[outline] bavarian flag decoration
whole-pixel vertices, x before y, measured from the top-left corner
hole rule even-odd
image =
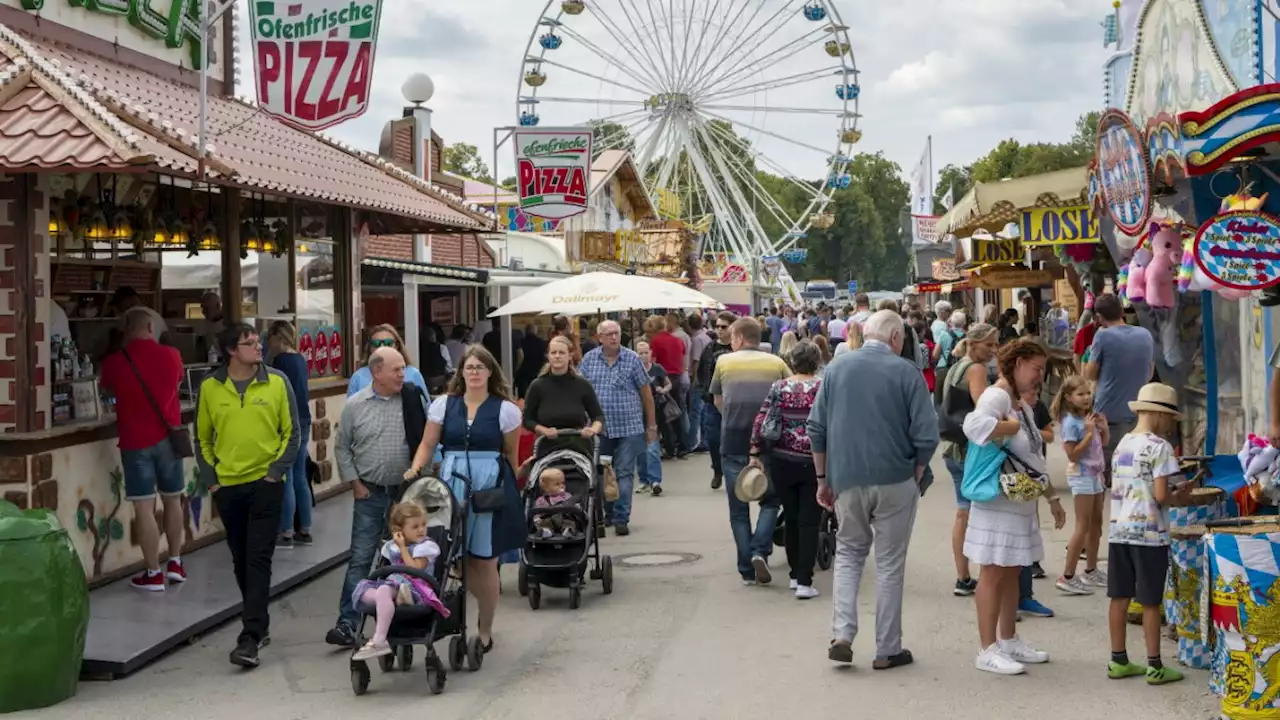
[[[382,0],[251,0],[249,4],[252,48],[256,78],[257,99],[261,110],[287,123],[306,131],[318,131],[361,115],[368,109]]]
[[[1254,528],[1209,533],[1206,538],[1209,549],[1211,587],[1208,619],[1217,638],[1211,670],[1211,687],[1221,695],[1221,715],[1232,720],[1257,720],[1280,717],[1280,531],[1276,524]]]

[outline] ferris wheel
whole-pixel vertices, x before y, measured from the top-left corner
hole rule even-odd
[[[847,169],[854,144],[860,140],[858,105],[860,86],[848,32],[832,0],[548,0],[535,24],[524,53],[516,100],[520,126],[596,125],[595,154],[617,147],[631,152],[651,198],[664,216],[683,220],[704,236],[702,252],[723,252],[745,265],[753,258],[774,257],[761,277],[798,301],[796,286],[777,257],[803,240],[811,227],[831,227],[835,216],[827,209],[835,192],[850,185]]]

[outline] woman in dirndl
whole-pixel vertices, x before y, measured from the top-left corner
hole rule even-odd
[[[494,357],[483,346],[473,345],[464,352],[459,369],[450,383],[447,394],[433,400],[428,412],[428,426],[406,477],[416,477],[428,463],[438,443],[444,451],[440,475],[460,502],[467,502],[466,564],[467,589],[478,602],[477,631],[486,653],[493,648],[492,630],[499,594],[498,557],[504,553],[521,547],[526,535],[525,519],[513,468],[517,467],[521,412],[510,399],[507,382]],[[467,498],[474,493],[501,487],[504,503],[495,511],[477,512]]]

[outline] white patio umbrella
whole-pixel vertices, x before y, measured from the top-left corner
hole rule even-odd
[[[562,314],[571,316],[659,308],[677,308],[682,309],[723,308],[722,304],[710,296],[684,286],[658,278],[605,272],[594,272],[562,279],[530,290],[492,313],[491,317],[527,314]]]

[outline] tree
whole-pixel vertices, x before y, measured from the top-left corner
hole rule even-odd
[[[943,215],[949,209],[944,206],[942,201],[948,192],[951,192],[952,202],[957,202],[967,194],[973,183],[972,170],[972,165],[960,166],[948,164],[939,173],[937,186],[934,195],[934,213],[939,216]]]
[[[489,173],[489,169],[482,159],[476,146],[465,143],[458,143],[446,147],[443,153],[442,166],[445,171],[473,180],[486,183],[492,183],[493,181]]]
[[[516,176],[511,176],[501,181],[501,187],[514,192],[517,188],[517,183],[518,181]]]
[[[614,149],[621,150],[634,154],[635,150],[635,144],[634,135],[624,126],[613,121],[592,120],[587,123],[593,130],[593,155],[598,155],[606,150]]]

